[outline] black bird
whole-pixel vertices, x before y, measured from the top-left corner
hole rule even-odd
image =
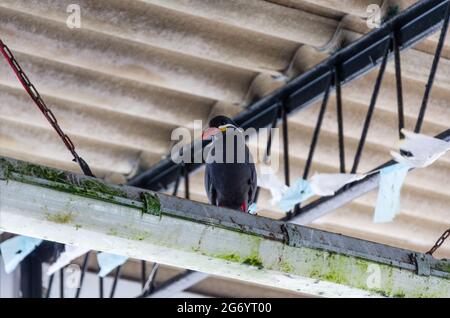
[[[238,128],[235,122],[226,116],[217,116],[210,120],[208,127],[203,131],[202,140],[213,140],[208,146],[210,148],[206,159],[205,180],[205,188],[209,200],[212,205],[220,206],[242,211],[247,212],[250,205],[255,201],[255,197],[257,186],[257,178],[256,171],[253,159],[249,150],[245,143],[245,137],[242,130]]]

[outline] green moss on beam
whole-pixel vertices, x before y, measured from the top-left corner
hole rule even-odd
[[[82,191],[88,193],[92,192],[97,193],[101,193],[105,195],[110,196],[111,200],[114,197],[127,197],[127,196],[126,192],[120,190],[107,185],[101,182],[96,180],[86,179],[87,180],[82,180],[80,183]]]
[[[450,264],[448,263],[437,263],[436,266],[436,268],[442,271],[446,272],[450,274]]]
[[[100,181],[91,178],[87,179],[83,179],[78,182],[75,178],[69,178],[67,173],[56,169],[23,162],[12,162],[4,158],[0,158],[0,167],[4,172],[4,178],[7,180],[15,180],[30,183],[35,183],[28,177],[32,177],[45,180],[49,183],[42,185],[57,190],[101,200],[111,202],[116,197],[128,198],[127,193],[113,186],[108,185]]]
[[[241,263],[243,264],[253,266],[259,268],[257,269],[261,269],[264,268],[263,263],[259,257],[255,255],[253,255],[243,259],[245,260]]]
[[[116,236],[118,236],[118,232],[117,229],[113,228],[110,228],[107,233],[107,235]]]
[[[13,179],[13,173],[17,173],[20,177],[26,175],[44,179],[55,182],[63,183],[67,183],[68,181],[65,173],[54,169],[42,166],[29,163],[21,163],[14,164],[4,158],[0,158],[0,167],[3,168],[6,180]]]
[[[52,222],[60,224],[65,224],[70,223],[74,220],[72,212],[68,212],[66,213],[58,213],[54,214],[46,213],[45,216],[47,220]]]
[[[215,257],[231,262],[241,262],[241,259],[239,255],[233,254],[226,254],[224,255],[219,255],[215,256]]]
[[[136,241],[142,241],[150,237],[150,233],[145,231],[134,231],[136,232],[132,232],[128,237],[130,239]]]
[[[225,260],[229,262],[241,263],[242,264],[256,267],[259,269],[265,268],[264,267],[262,260],[256,255],[251,255],[247,257],[243,258],[236,254],[225,254],[221,255],[216,255],[212,257],[219,258]]]
[[[144,192],[143,192],[141,196],[141,197],[143,204],[143,213],[146,214],[150,214],[158,216],[161,216],[161,205],[159,199],[156,195],[150,193]]]

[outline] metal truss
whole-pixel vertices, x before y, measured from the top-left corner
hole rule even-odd
[[[312,139],[309,153],[302,178],[307,179],[312,162],[328,100],[329,95],[332,90],[336,91],[340,172],[345,173],[344,129],[343,124],[341,86],[363,75],[380,64],[380,68],[351,170],[354,174],[358,167],[388,59],[394,57],[398,108],[398,123],[399,137],[403,137],[401,130],[404,126],[403,100],[400,51],[410,47],[440,28],[442,30],[417,122],[414,131],[419,132],[423,122],[429,96],[448,27],[450,5],[448,1],[421,1],[387,22],[379,29],[368,34],[347,47],[339,51],[312,69],[278,90],[257,102],[238,115],[233,119],[243,128],[277,127],[278,121],[282,121],[285,184],[290,185],[287,116],[304,109],[320,98],[323,100]],[[379,175],[373,174],[338,191],[335,196],[321,198],[302,208],[298,204],[293,211],[289,211],[283,220],[305,225],[378,187]],[[130,180],[129,184],[157,191],[169,187],[174,181],[177,189],[180,178],[180,168],[168,158],[163,160],[147,171]],[[182,168],[185,176],[202,165],[185,163]],[[449,141],[450,130],[436,137]],[[270,156],[271,140],[269,136],[266,155]],[[395,163],[391,161],[382,166],[386,166]],[[194,157],[194,146],[191,151]]]
[[[400,51],[408,48],[438,30],[442,25],[445,16],[448,0],[421,1],[402,12],[391,20],[385,22],[382,26],[334,54],[318,65],[293,80],[273,93],[252,104],[234,118],[235,122],[244,129],[251,127],[257,129],[269,126],[283,119],[279,112],[280,106],[286,115],[291,115],[307,107],[324,96],[327,90],[333,90],[365,74],[382,63],[387,48],[389,58],[395,55],[390,42],[395,40],[395,45]],[[163,160],[148,170],[130,180],[128,184],[156,191],[167,188],[176,181],[180,167],[168,158]],[[184,166],[187,171],[191,172],[199,168],[201,164],[186,163]],[[194,147],[192,146],[192,152],[194,156]]]

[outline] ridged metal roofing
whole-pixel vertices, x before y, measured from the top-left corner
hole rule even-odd
[[[98,176],[117,182],[121,182],[156,163],[170,152],[172,129],[181,126],[192,128],[194,119],[205,122],[215,114],[235,115],[249,104],[274,90],[318,63],[339,47],[348,44],[369,31],[365,21],[366,9],[369,4],[379,4],[385,12],[397,5],[401,10],[417,2],[413,0],[386,1],[368,0],[271,0],[215,0],[78,0],[81,10],[81,29],[71,29],[66,26],[68,0],[0,0],[0,32],[2,40],[8,45],[76,145],[79,152]],[[450,155],[430,166],[410,173],[403,188],[401,212],[392,223],[375,225],[372,221],[376,192],[364,196],[313,223],[314,227],[420,251],[427,251],[450,224]],[[34,106],[5,62],[0,62],[0,154],[65,169],[78,171],[69,154],[43,117]],[[358,171],[365,172],[390,159],[389,150],[398,147],[396,95],[394,68],[391,61],[387,69]],[[436,34],[402,54],[406,126],[413,130],[437,41]],[[347,167],[351,166],[377,72],[374,71],[342,88]],[[434,135],[449,128],[450,116],[450,40],[448,36],[422,130],[424,134]],[[289,118],[291,179],[301,177],[319,108],[317,104]],[[311,172],[337,172],[339,167],[334,93],[330,98]],[[191,177],[191,199],[205,201],[202,171]],[[261,215],[278,218],[284,214],[271,205],[268,192],[263,190],[260,197]],[[437,257],[450,257],[450,245],[446,243],[437,253]]]

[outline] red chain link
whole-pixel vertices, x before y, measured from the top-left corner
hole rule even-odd
[[[22,69],[9,48],[4,43],[0,38],[0,50],[26,91],[51,125],[62,140],[67,148],[74,157],[73,161],[77,162],[85,175],[93,176],[92,172],[87,164],[77,153],[74,145],[71,139],[63,131],[59,125],[55,116],[52,112],[46,105],[36,88],[30,81]]]
[[[445,241],[450,235],[450,228],[446,230],[436,242],[435,244],[426,254],[432,255]]]

